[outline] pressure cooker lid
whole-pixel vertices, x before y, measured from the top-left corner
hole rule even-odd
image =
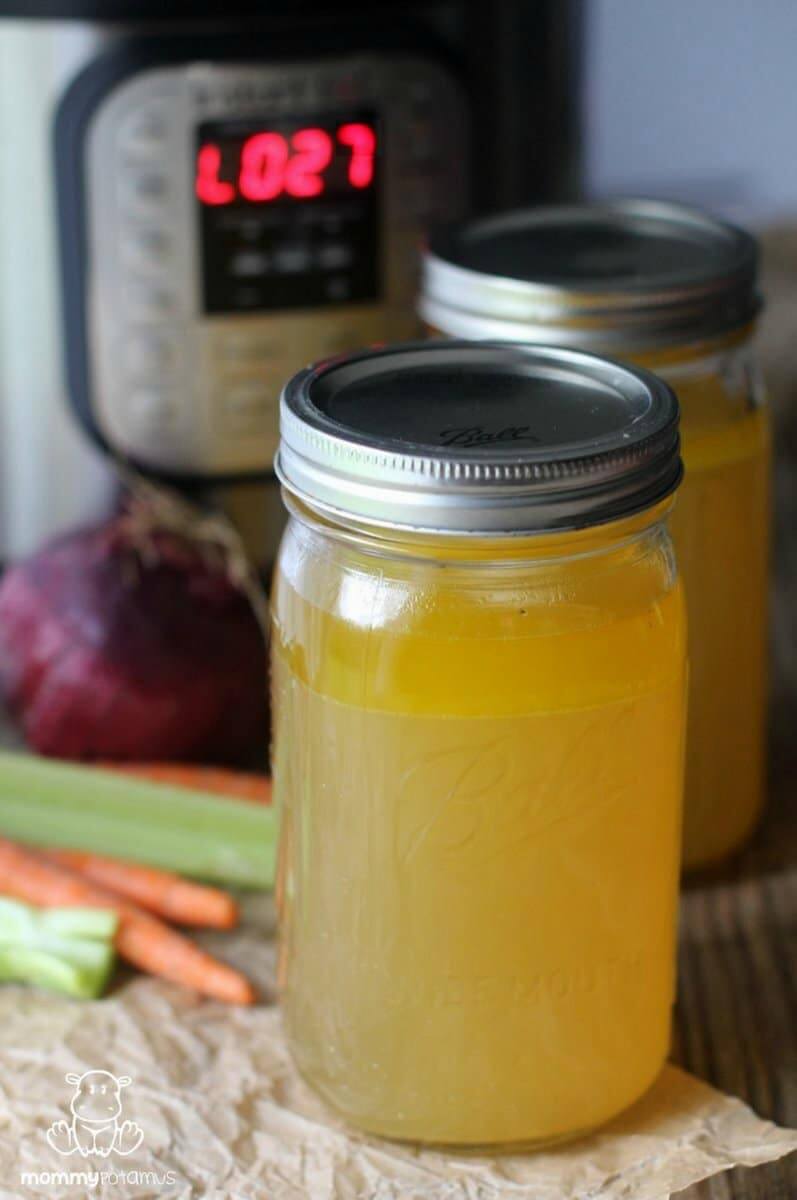
[[[363,352],[318,364],[300,373],[284,388],[281,404],[281,443],[275,469],[288,490],[319,510],[385,526],[456,533],[521,533],[580,527],[618,518],[658,502],[677,486],[680,474],[677,401],[667,385],[649,373],[575,351],[502,343],[426,342]]]
[[[160,0],[0,0],[0,18],[7,17],[37,19],[77,20],[102,22],[141,22],[167,24],[179,31],[181,27],[191,26],[208,21],[233,21],[238,17],[250,17],[269,21],[287,15],[293,18],[323,13],[325,7],[318,2],[295,0],[230,0],[229,4],[220,0],[199,0],[179,6]],[[358,8],[357,0],[349,0],[348,8]]]
[[[231,17],[241,14],[262,12],[263,4],[252,0],[248,3],[244,0],[225,5],[219,1],[215,3],[201,0],[191,4],[189,10],[181,12],[161,0],[64,0],[0,0],[0,17],[108,22],[125,21],[168,22],[176,26],[214,18]]]

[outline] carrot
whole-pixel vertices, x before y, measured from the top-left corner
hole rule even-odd
[[[0,839],[0,892],[43,907],[66,906],[86,906],[112,909],[118,913],[119,924],[114,940],[118,953],[140,969],[194,989],[208,996],[233,1003],[248,1004],[254,1002],[254,992],[248,980],[233,968],[218,961],[195,944],[134,904],[118,897],[96,884],[88,882],[79,875],[5,839]]]
[[[97,766],[123,774],[132,775],[158,783],[162,783],[217,795],[269,804],[272,799],[272,780],[267,776],[249,772],[184,763],[120,763],[100,761]]]
[[[238,906],[232,897],[222,890],[190,882],[173,873],[112,857],[108,857],[81,851],[49,848],[41,852],[48,860],[70,869],[115,893],[168,920],[176,923],[201,927],[227,929],[234,927],[238,921]]]

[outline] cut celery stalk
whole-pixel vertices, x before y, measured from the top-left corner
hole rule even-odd
[[[83,945],[86,949],[84,961],[78,964],[42,950],[22,947],[0,945],[0,980],[22,982],[58,991],[77,998],[95,998],[101,995],[105,988],[115,960],[115,954],[112,944],[86,941]]]
[[[102,909],[79,907],[45,909],[40,914],[40,924],[43,934],[94,940],[112,940],[117,928],[118,920],[117,913],[110,909]]]
[[[119,921],[114,911],[83,908],[40,909],[6,897],[0,897],[0,980],[31,983],[83,998],[96,997],[104,990],[115,960],[112,940]]]
[[[34,940],[28,948],[34,949],[44,954],[76,968],[92,970],[105,961],[105,952],[111,944],[110,941],[101,941],[84,938],[60,938],[43,934]],[[16,946],[8,946],[0,937],[0,949],[14,949]]]
[[[118,926],[118,914],[113,910],[77,906],[73,907],[37,908],[4,896],[0,896],[0,944],[33,935],[42,936],[108,941],[112,939]]]
[[[104,770],[14,753],[0,753],[0,835],[30,844],[82,850],[128,859],[207,880],[244,887],[265,888],[273,885],[277,821],[274,809],[263,805],[150,782]]]

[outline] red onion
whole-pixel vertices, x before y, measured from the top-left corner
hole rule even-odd
[[[239,760],[266,746],[266,656],[263,636],[250,602],[227,568],[224,556],[180,534],[148,530],[145,537],[127,514],[100,526],[62,537],[31,558],[10,568],[0,584],[0,685],[31,746],[45,754],[69,758]]]

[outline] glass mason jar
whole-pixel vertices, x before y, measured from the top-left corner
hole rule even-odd
[[[371,1134],[454,1147],[532,1145],[569,1137],[602,1123],[638,1098],[655,1079],[667,1054],[673,991],[685,708],[685,618],[667,520],[680,473],[674,396],[655,377],[578,353],[431,341],[333,361],[298,375],[284,393],[278,467],[290,513],[273,591],[274,780],[281,821],[279,861],[280,981],[287,1033],[302,1075],[340,1116]]]
[[[669,382],[679,395],[685,479],[672,520],[673,537],[685,584],[689,622],[690,679],[683,859],[687,867],[701,866],[722,858],[741,844],[754,827],[764,801],[769,509],[769,427],[750,341],[759,304],[756,289],[756,246],[746,233],[682,206],[646,201],[625,201],[606,204],[529,210],[467,223],[444,231],[433,240],[425,262],[421,313],[431,332],[458,337],[503,339],[578,347],[648,367]]]

